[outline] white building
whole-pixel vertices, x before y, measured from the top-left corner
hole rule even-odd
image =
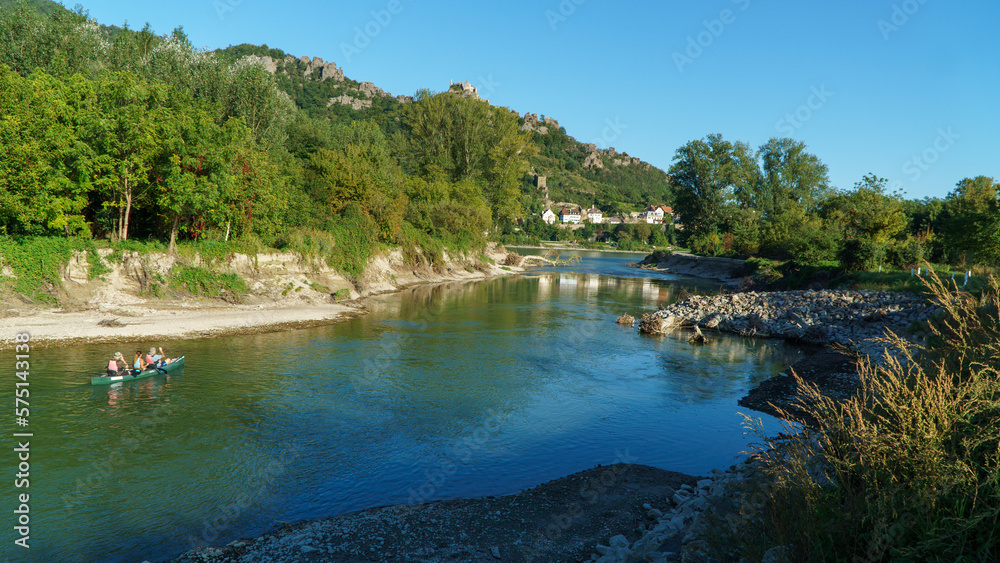
[[[646,222],[652,224],[662,224],[664,216],[664,211],[662,207],[658,206],[649,206],[643,213]]]
[[[591,223],[596,224],[601,224],[603,221],[603,212],[596,208],[591,208],[586,211],[587,220]]]
[[[561,220],[564,224],[567,223],[572,223],[576,224],[580,223],[582,217],[582,213],[580,208],[565,208],[561,210],[560,215]]]
[[[543,221],[550,225],[554,224],[558,218],[554,212],[550,208],[546,208],[541,217]]]

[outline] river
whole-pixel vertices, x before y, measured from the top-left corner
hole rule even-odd
[[[286,522],[344,513],[378,505],[512,493],[579,470],[623,460],[698,475],[731,465],[754,438],[744,434],[736,399],[800,354],[794,346],[713,334],[709,345],[691,345],[682,331],[663,338],[646,337],[613,323],[618,314],[647,312],[675,300],[679,291],[709,292],[719,284],[626,268],[635,255],[585,253],[580,264],[534,271],[524,276],[417,288],[368,300],[369,314],[336,325],[272,334],[152,343],[188,358],[182,372],[104,388],[85,384],[116,348],[105,344],[31,350],[31,489],[14,489],[9,477],[6,499],[9,516],[19,492],[30,492],[30,551],[15,546],[11,523],[4,551],[10,561],[164,561],[193,546],[218,545],[264,532]],[[5,397],[13,404],[14,375],[10,369]],[[780,427],[773,418],[757,414],[772,431]],[[7,452],[8,477],[14,474],[14,454]],[[134,347],[119,348],[129,358]]]

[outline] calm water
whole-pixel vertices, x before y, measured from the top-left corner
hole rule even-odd
[[[91,387],[86,381],[116,348],[107,345],[31,350],[31,551],[12,548],[14,535],[9,523],[4,551],[10,561],[163,561],[192,546],[221,544],[276,528],[279,523],[339,514],[377,505],[515,492],[573,472],[622,459],[697,475],[730,465],[753,438],[743,435],[736,400],[799,353],[780,344],[718,336],[707,346],[688,345],[684,332],[664,338],[643,337],[612,322],[621,312],[639,313],[673,301],[679,290],[710,291],[715,286],[641,272],[623,266],[636,255],[589,255],[572,269],[550,269],[515,278],[421,288],[372,300],[370,314],[339,325],[284,333],[160,343],[171,353],[188,355],[183,372],[111,387]],[[17,493],[9,477],[5,499],[10,516]],[[13,370],[9,370],[4,400],[12,404]],[[9,449],[3,466],[11,477],[15,460]],[[775,430],[777,421],[760,415]]]

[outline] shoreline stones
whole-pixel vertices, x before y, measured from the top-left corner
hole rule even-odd
[[[622,535],[608,539],[609,546],[598,545],[590,560],[599,563],[656,563],[698,561],[719,561],[708,556],[709,546],[707,539],[712,534],[711,523],[728,520],[732,514],[740,512],[740,505],[760,507],[759,502],[753,495],[747,497],[747,485],[764,463],[771,463],[785,456],[780,445],[776,450],[761,452],[725,470],[713,469],[710,477],[698,480],[694,486],[684,484],[669,498],[664,499],[664,511],[648,504],[643,505],[648,517],[653,519],[641,537],[630,545]],[[790,550],[788,546],[772,546],[764,555],[764,561],[789,561]],[[813,454],[809,472],[821,481],[828,471],[821,460]],[[821,449],[818,440],[813,437],[811,445],[815,453]]]
[[[884,345],[873,340],[883,338],[889,329],[899,335],[912,324],[925,320],[941,310],[917,294],[883,291],[806,290],[800,291],[734,293],[712,296],[694,296],[642,317],[639,327],[640,333],[661,334],[677,326],[692,326],[758,338],[778,338],[806,344],[827,345],[839,344],[876,359],[884,353]]]

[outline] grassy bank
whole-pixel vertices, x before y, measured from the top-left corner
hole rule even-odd
[[[901,340],[891,338],[887,343],[904,359],[879,365],[863,364],[860,370],[861,390],[857,397],[843,403],[823,397],[815,388],[798,381],[806,397],[800,406],[817,424],[801,432],[805,419],[784,413],[793,423],[785,440],[766,439],[760,450],[762,465],[758,475],[746,484],[740,501],[728,519],[716,523],[720,532],[713,542],[717,555],[725,559],[744,557],[760,560],[766,551],[780,545],[790,561],[997,561],[1000,556],[1000,322],[1000,285],[990,276],[977,294],[955,289],[949,282],[932,275],[927,283],[931,295],[940,302],[946,313],[928,325],[932,336],[926,347],[914,349]]]
[[[805,289],[818,286],[835,289],[901,291],[921,293],[928,291],[927,281],[932,269],[935,276],[947,281],[954,280],[959,286],[964,283],[965,273],[946,265],[924,263],[917,274],[917,270],[845,271],[837,260],[803,265],[789,260],[785,262],[752,257],[746,260],[746,265],[742,275],[747,276],[771,289],[778,290]],[[963,289],[977,293],[983,289],[989,274],[996,273],[990,270],[978,268]]]

